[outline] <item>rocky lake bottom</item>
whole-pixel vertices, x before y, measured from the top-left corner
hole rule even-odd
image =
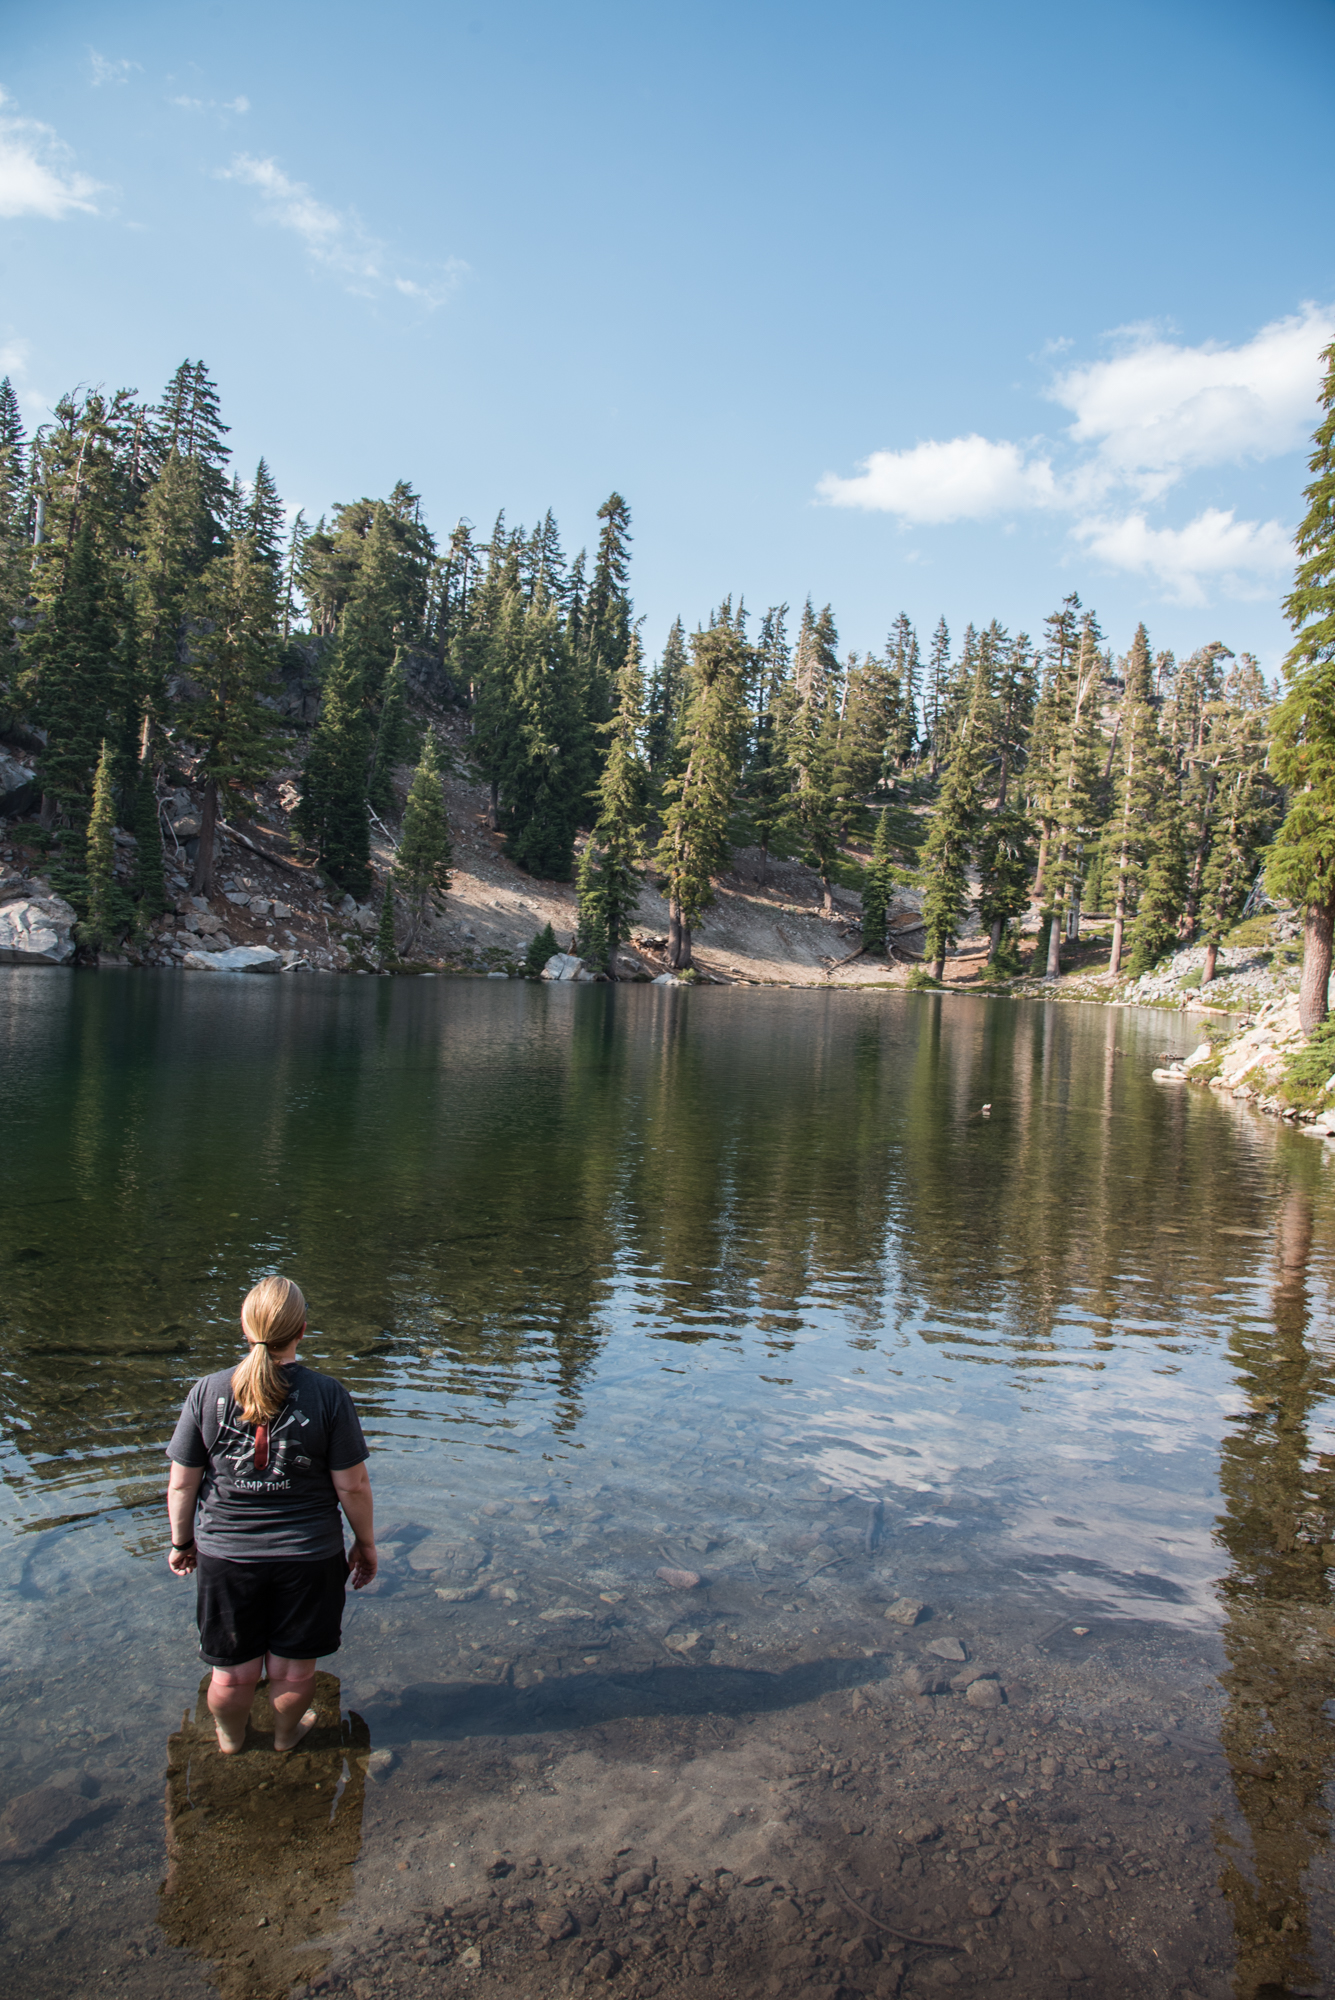
[[[916,996],[369,988],[331,981],[153,1002],[140,981],[58,976],[64,1001],[9,989],[23,1044],[0,1105],[22,1158],[6,1171],[0,1397],[6,1470],[0,1580],[0,1974],[8,1991],[145,1995],[698,1995],[1240,1995],[1324,1993],[1335,1971],[1328,1814],[1335,1494],[1328,1316],[1332,1218],[1323,1147],[1213,1096],[1153,1084],[1164,1019]],[[234,1352],[234,1307],[252,1272],[276,1265],[298,1275],[313,1300],[312,1359],[354,1389],[372,1445],[383,1571],[349,1606],[342,1651],[322,1662],[316,1730],[288,1759],[274,1755],[262,1696],[245,1753],[221,1759],[203,1708],[191,1593],[162,1563],[160,1450],[184,1387]]]

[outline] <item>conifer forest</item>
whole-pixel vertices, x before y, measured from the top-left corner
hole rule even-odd
[[[737,594],[710,608],[684,606],[655,659],[646,658],[632,592],[632,512],[615,490],[598,510],[591,549],[569,555],[550,511],[533,526],[429,526],[412,485],[335,503],[320,519],[290,518],[268,466],[236,467],[218,391],[203,362],[184,361],[155,403],[130,390],[72,392],[30,437],[7,379],[0,387],[0,582],[7,638],[0,661],[4,739],[35,757],[33,784],[6,806],[77,913],[82,957],[141,935],[166,906],[161,816],[171,786],[189,782],[200,803],[190,889],[207,897],[215,887],[220,822],[244,827],[256,789],[279,766],[297,769],[291,841],[337,890],[368,898],[372,825],[393,826],[397,860],[379,896],[381,963],[409,959],[429,900],[448,891],[452,843],[441,779],[457,755],[489,789],[491,817],[511,861],[536,879],[578,882],[577,953],[594,969],[614,967],[647,874],[659,885],[671,916],[666,965],[684,975],[717,878],[738,846],[801,860],[818,875],[827,906],[836,884],[860,894],[862,951],[894,955],[886,914],[896,883],[922,890],[918,978],[939,978],[968,921],[987,933],[989,976],[1060,975],[1090,915],[1111,919],[1109,970],[1134,977],[1186,939],[1206,945],[1206,968],[1263,883],[1303,909],[1309,961],[1303,1025],[1324,1019],[1334,900],[1328,795],[1335,784],[1335,350],[1329,350],[1296,586],[1286,607],[1297,636],[1282,688],[1213,632],[1184,658],[1156,648],[1147,625],[1114,639],[1075,590],[1021,631],[980,610],[964,631],[922,631],[891,606],[877,651],[846,650],[834,606],[804,598],[757,608]],[[294,654],[315,673],[319,704],[308,719],[282,713],[274,690]],[[450,712],[463,720],[454,750],[430,720]],[[416,772],[401,803],[391,775],[406,764]]]

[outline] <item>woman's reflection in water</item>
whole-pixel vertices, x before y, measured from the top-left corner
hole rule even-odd
[[[207,1700],[210,1676],[201,1683],[194,1719],[184,1716],[181,1731],[169,1738],[166,1807],[168,1873],[159,1898],[159,1922],[169,1941],[212,1963],[223,2000],[267,2000],[314,1976],[327,1963],[328,1951],[310,1942],[337,1928],[339,1907],[353,1892],[352,1868],[360,1848],[369,1729],[358,1715],[341,1716],[339,1679],[319,1671],[314,1696],[317,1722],[293,1752],[278,1756],[266,1744],[226,1758],[220,1754]],[[252,1712],[252,1730],[271,1733],[273,1724],[263,1688]]]
[[[1327,1844],[1330,1818],[1323,1795],[1335,1761],[1335,1740],[1325,1707],[1332,1694],[1332,1612],[1325,1556],[1335,1538],[1335,1459],[1310,1447],[1311,1419],[1335,1388],[1332,1360],[1309,1335],[1308,1268],[1313,1228],[1312,1197],[1301,1187],[1290,1192],[1280,1208],[1271,1325],[1240,1328],[1233,1341],[1239,1383],[1251,1408],[1223,1449],[1220,1477],[1227,1509],[1216,1531],[1231,1560],[1222,1587],[1226,1607],[1223,1740],[1248,1841],[1220,1822],[1215,1834],[1223,1865],[1219,1884],[1231,1904],[1237,1952],[1236,1992],[1240,2000],[1317,1990],[1305,1875]]]

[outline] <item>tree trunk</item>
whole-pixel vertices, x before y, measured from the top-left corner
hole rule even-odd
[[[1110,973],[1115,976],[1119,973],[1124,940],[1128,879],[1126,854],[1124,849],[1120,857],[1109,968]]]
[[[1041,901],[1044,885],[1049,849],[1051,829],[1050,823],[1045,822],[1042,827],[1032,894],[1035,901]]]
[[[1309,904],[1305,912],[1303,965],[1299,999],[1299,1020],[1304,1034],[1309,1036],[1326,1020],[1328,1008],[1327,998],[1332,958],[1332,938],[1335,931],[1335,895],[1325,904]]]
[[[1002,930],[1002,921],[1001,917],[995,917],[992,922],[990,929],[990,941],[989,960],[995,960],[1000,945]]]
[[[199,842],[191,883],[192,892],[209,897],[214,893],[214,869],[215,831],[217,820],[217,782],[209,779],[204,791]]]
[[[1210,941],[1207,945],[1204,965],[1202,972],[1202,985],[1212,982],[1216,975],[1216,969],[1218,946],[1217,941]]]
[[[762,864],[759,885],[764,886],[768,883],[769,845],[767,840],[760,842],[760,849],[762,857]]]
[[[1063,911],[1060,904],[1054,904],[1048,938],[1048,954],[1045,978],[1055,980],[1060,976],[1060,952]]]
[[[489,799],[489,812],[490,826],[493,831],[498,830],[499,810],[499,788],[498,781],[494,779],[490,782]]]
[[[821,879],[823,896],[822,909],[825,916],[830,916],[833,911],[832,887],[828,875],[822,872]]]
[[[944,954],[931,961],[931,977],[938,982],[943,982],[945,965]]]
[[[669,901],[669,933],[667,957],[669,969],[680,972],[692,969],[692,939],[691,926],[684,921],[680,904],[674,899]]]

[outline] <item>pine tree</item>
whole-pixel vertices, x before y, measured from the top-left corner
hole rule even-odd
[[[137,911],[137,923],[141,930],[168,907],[165,886],[162,832],[153,768],[146,754],[138,770],[134,793],[133,823],[136,845],[132,889]]]
[[[676,971],[692,970],[692,931],[713,898],[712,876],[726,866],[729,857],[728,826],[744,740],[746,689],[751,668],[750,647],[728,600],[706,630],[693,634],[688,713],[682,742],[680,771],[665,787],[668,802],[657,858],[669,906],[668,964]]]
[[[284,582],[284,509],[265,459],[260,457],[252,486],[240,514],[240,532],[249,538],[254,558],[269,574],[276,604],[281,602]]]
[[[1115,976],[1120,970],[1127,920],[1143,870],[1155,800],[1157,728],[1152,702],[1152,657],[1144,622],[1138,625],[1131,648],[1123,664],[1123,697],[1118,725],[1119,733],[1113,820],[1108,833],[1115,846],[1114,915],[1109,970]]]
[[[597,846],[597,906],[603,961],[614,973],[616,956],[638,905],[641,886],[637,863],[647,818],[648,773],[638,748],[643,729],[643,686],[639,634],[634,631],[616,682],[616,713],[608,729],[608,749],[595,795],[598,809],[593,836],[586,848],[585,857]]]
[[[1310,506],[1295,538],[1299,559],[1293,590],[1283,604],[1296,638],[1283,667],[1288,689],[1275,713],[1270,768],[1289,794],[1288,811],[1273,844],[1265,875],[1271,892],[1297,902],[1304,910],[1304,953],[1300,1000],[1300,1024],[1308,1036],[1325,1020],[1335,927],[1335,345],[1324,350],[1325,373],[1319,402],[1325,413],[1314,434],[1314,450],[1309,462],[1314,478],[1304,492]]]
[[[293,816],[296,828],[313,846],[332,879],[360,901],[370,890],[370,827],[366,783],[370,739],[360,680],[339,644],[326,665],[320,708],[301,778],[299,803]]]
[[[112,777],[113,757],[104,740],[96,767],[86,841],[86,916],[79,926],[80,944],[95,958],[102,947],[111,942],[120,927],[123,898],[115,881],[114,866],[115,855],[114,830],[116,819]]]
[[[594,568],[579,633],[578,661],[581,697],[586,716],[595,729],[611,719],[615,685],[629,649],[632,625],[632,607],[626,587],[629,567],[630,508],[615,490],[598,510],[600,530]]]
[[[525,971],[529,977],[538,978],[551,957],[559,952],[559,947],[552,927],[549,921],[535,936],[528,949],[525,961]]]
[[[655,667],[651,679],[645,731],[645,752],[649,770],[656,776],[671,766],[682,727],[688,670],[688,657],[682,622],[678,617],[669,631],[660,660]]]
[[[221,421],[219,394],[202,360],[192,363],[188,359],[179,366],[155,411],[151,452],[155,468],[163,466],[173,454],[197,466],[202,500],[219,526],[225,521],[228,510],[228,484],[225,468],[231,452],[225,441],[230,428]]]
[[[1279,817],[1279,795],[1265,767],[1270,705],[1262,678],[1247,655],[1243,655],[1232,691],[1235,703],[1227,717],[1228,741],[1220,760],[1210,852],[1201,887],[1201,935],[1207,949],[1201,984],[1208,984],[1215,976],[1219,945],[1228,929],[1237,921],[1253,886],[1259,853],[1272,836]]]
[[[549,599],[537,599],[530,607],[517,589],[507,593],[490,650],[489,677],[501,691],[497,704],[501,719],[494,729],[491,774],[499,789],[500,815],[510,857],[531,875],[566,880],[572,874],[575,836],[590,789],[593,761],[586,723],[579,701],[577,674],[557,606]]]
[[[865,872],[862,893],[861,937],[863,950],[874,953],[884,953],[887,945],[887,913],[894,875],[889,849],[887,812],[883,808],[877,815],[873,840],[871,863]]]
[[[281,634],[285,643],[289,638],[296,618],[300,591],[299,579],[308,532],[303,511],[299,509],[293,520],[288,539],[282,579],[282,615]]]
[[[77,532],[63,587],[44,621],[27,637],[24,703],[32,719],[47,732],[47,745],[39,760],[45,824],[64,818],[76,831],[80,848],[92,802],[93,781],[104,737],[117,745],[124,727],[124,684],[121,635],[112,612],[117,602],[113,579],[98,552],[91,526],[86,525]]]
[[[394,862],[394,875],[409,905],[410,925],[406,950],[414,949],[426,917],[428,901],[433,893],[445,894],[449,888],[452,851],[434,731],[426,730],[421,757],[410,788],[404,818],[402,839]]]
[[[930,778],[935,781],[940,767],[942,748],[942,723],[950,682],[950,635],[943,615],[934,633],[928,661],[924,700],[924,724],[930,752]]]
[[[193,873],[193,890],[207,896],[214,891],[215,837],[221,793],[228,794],[236,810],[244,814],[251,810],[243,793],[266,779],[276,759],[272,711],[266,703],[276,676],[276,606],[273,579],[267,565],[257,559],[248,537],[241,535],[209,565],[192,594],[190,606],[196,626],[189,667],[192,693],[177,706],[182,730],[198,748],[194,779],[203,789],[201,828]]]
[[[984,691],[982,673],[976,668],[972,701],[955,737],[923,848],[923,863],[929,879],[923,910],[926,933],[926,955],[930,958],[932,978],[942,980],[947,950],[957,939],[969,903],[968,864],[982,818],[981,770]]]
[[[1165,767],[1162,777],[1159,803],[1155,813],[1150,836],[1150,854],[1136,917],[1130,933],[1129,975],[1133,980],[1151,969],[1177,943],[1180,918],[1186,893],[1187,865],[1184,851],[1181,805],[1175,775]]]
[[[0,381],[0,702],[9,703],[15,698],[20,659],[14,620],[20,618],[27,593],[31,566],[29,506],[26,478],[25,434],[18,402],[8,375]]]
[[[794,655],[792,718],[787,734],[788,759],[793,778],[791,822],[805,840],[809,858],[821,876],[824,911],[829,915],[833,906],[831,875],[838,855],[843,803],[840,793],[838,757],[844,683],[832,610],[828,604],[817,617],[809,598],[805,605]]]
[[[917,634],[906,612],[901,612],[895,620],[886,643],[886,666],[898,683],[900,698],[898,727],[888,746],[887,774],[898,774],[912,758],[918,746],[920,723],[919,705],[922,682],[922,667]]]
[[[793,781],[789,753],[793,713],[790,652],[786,635],[787,604],[770,607],[764,615],[755,648],[754,705],[739,794],[741,812],[762,853],[762,882],[767,879],[771,844],[791,819]]]
[[[386,882],[383,896],[377,932],[377,958],[381,970],[385,970],[397,962],[397,953],[393,881],[389,878]]]
[[[1079,859],[1090,820],[1092,790],[1097,771],[1099,690],[1105,663],[1100,650],[1101,636],[1092,613],[1086,612],[1081,619],[1078,643],[1069,662],[1070,672],[1051,717],[1052,749],[1046,805],[1047,862],[1043,885],[1052,910],[1046,976],[1055,980],[1060,972],[1060,947],[1068,906],[1072,936],[1079,921]]]
[[[166,721],[173,683],[181,671],[186,635],[187,602],[201,575],[220,549],[216,523],[206,504],[199,465],[174,450],[169,453],[142,504],[134,532],[138,553],[132,572],[132,595],[135,613],[141,708],[148,713],[154,726]]]
[[[392,776],[394,768],[403,758],[406,745],[407,727],[404,680],[400,649],[396,649],[385,683],[376,734],[373,764],[368,795],[372,806],[382,817],[391,814],[395,808]]]
[[[585,962],[601,970],[607,967],[609,960],[609,937],[602,874],[594,841],[590,837],[581,856],[576,876],[577,924],[572,950]]]

